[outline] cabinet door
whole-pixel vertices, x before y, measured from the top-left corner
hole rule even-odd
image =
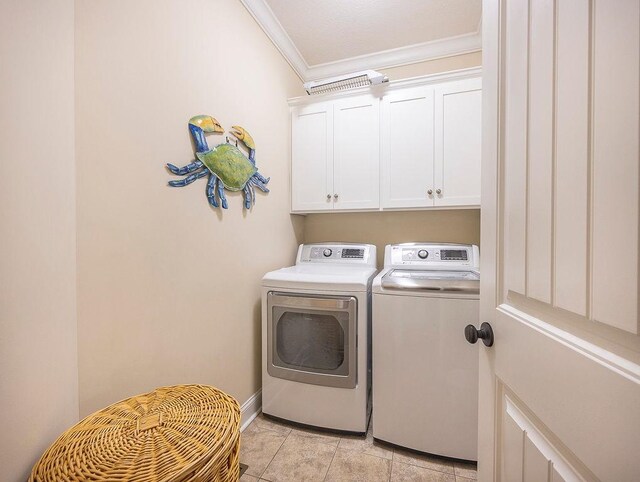
[[[379,112],[379,99],[369,95],[365,95],[336,101],[334,105],[335,128],[334,133],[334,209],[364,209],[379,208],[379,169],[380,165]]]
[[[433,88],[422,87],[413,89],[391,92],[382,99],[382,185],[382,208],[411,208],[432,206],[435,192],[434,184],[433,107]]]
[[[435,182],[436,193],[434,205],[439,206],[480,206],[481,131],[481,79],[469,79],[461,81],[450,82],[439,85],[435,88]]]
[[[333,209],[333,112],[331,102],[292,108],[292,167],[291,177],[292,211],[302,212],[328,210]]]

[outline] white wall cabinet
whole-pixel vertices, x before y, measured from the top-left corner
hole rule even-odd
[[[377,97],[371,94],[350,96],[346,95],[322,102],[293,106],[292,114],[292,212],[344,211],[390,209],[411,209],[449,207],[480,207],[481,121],[481,82],[479,70],[450,80],[442,75],[409,82],[392,84],[385,92]]]
[[[292,169],[291,173],[292,193],[292,211],[306,212],[326,210],[332,208],[333,184],[333,151],[334,147],[333,132],[333,103],[328,102],[297,107],[292,113]]]
[[[334,158],[333,205],[334,209],[374,209],[379,208],[379,171],[380,153],[379,130],[379,100],[371,95],[344,99],[334,103]]]
[[[434,180],[434,150],[433,146],[434,134],[434,90],[429,87],[416,88],[391,92],[382,99],[382,130],[381,134],[382,152],[381,187],[383,208],[420,208],[433,206]]]
[[[382,99],[382,208],[408,208],[480,206],[481,122],[481,81],[478,77],[428,86],[391,92]]]
[[[313,212],[317,211],[371,209],[379,209],[379,100],[370,94],[333,101],[295,107],[292,112],[292,212]]]
[[[480,176],[481,158],[481,78],[446,83],[436,86],[434,90],[435,128],[434,146],[435,150],[434,175],[434,206],[480,206],[480,196],[481,180]]]

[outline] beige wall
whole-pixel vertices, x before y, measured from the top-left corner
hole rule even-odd
[[[306,216],[304,228],[304,239],[306,243],[330,241],[370,243],[377,245],[378,267],[382,266],[385,245],[395,243],[424,241],[466,243],[480,245],[480,209],[474,210],[437,210],[431,211],[316,214]]]
[[[404,242],[426,241],[467,243],[480,245],[480,210],[438,210],[436,211],[378,212],[331,214],[314,214],[305,216],[304,229],[304,239],[305,243],[328,241],[363,242],[376,244],[378,251],[378,264],[382,266],[384,246],[388,244]],[[473,67],[481,65],[481,52],[468,54],[381,70],[393,80]]]
[[[471,53],[448,57],[391,68],[378,70],[388,76],[391,81],[431,74],[450,71],[479,66],[482,64],[482,56],[480,51]]]
[[[76,1],[76,120],[78,181],[78,311],[80,410],[82,416],[114,401],[163,385],[189,383],[214,384],[243,402],[260,388],[260,280],[265,272],[294,262],[296,244],[302,237],[302,218],[289,215],[289,123],[287,98],[301,93],[301,82],[238,0],[146,1],[113,0],[108,2]],[[167,162],[183,165],[194,159],[187,123],[190,116],[202,113],[212,114],[228,129],[237,123],[248,129],[256,141],[258,168],[270,179],[271,194],[259,194],[254,211],[244,212],[240,193],[228,193],[229,209],[224,211],[209,208],[205,194],[205,178],[185,188],[168,188],[169,174],[163,166]]]
[[[0,481],[26,480],[31,467],[50,443],[78,417],[76,330],[75,247],[75,188],[73,87],[74,17],[72,0],[1,2],[0,13],[0,154],[2,169],[0,180],[0,227],[1,231],[0,272]]]

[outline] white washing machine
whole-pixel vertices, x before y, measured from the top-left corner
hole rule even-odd
[[[262,410],[264,414],[307,425],[348,432],[366,433],[369,411],[370,362],[371,285],[376,272],[376,249],[374,245],[335,243],[300,245],[294,266],[267,273],[262,281]]]
[[[478,323],[479,316],[479,251],[477,246],[448,244],[411,243],[386,246],[384,268],[373,282],[373,435],[375,439],[423,452],[465,460],[477,460],[478,390],[478,350],[465,340],[465,325]]]

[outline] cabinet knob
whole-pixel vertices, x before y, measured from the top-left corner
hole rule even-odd
[[[428,189],[428,192],[427,190],[428,195],[432,195],[433,194],[433,190],[432,189]]]
[[[338,199],[338,194],[337,193],[333,195],[334,199]]]
[[[442,193],[442,190],[440,189],[436,189],[436,192],[438,195]]]
[[[331,194],[327,194],[327,199],[330,200],[331,198]]]

